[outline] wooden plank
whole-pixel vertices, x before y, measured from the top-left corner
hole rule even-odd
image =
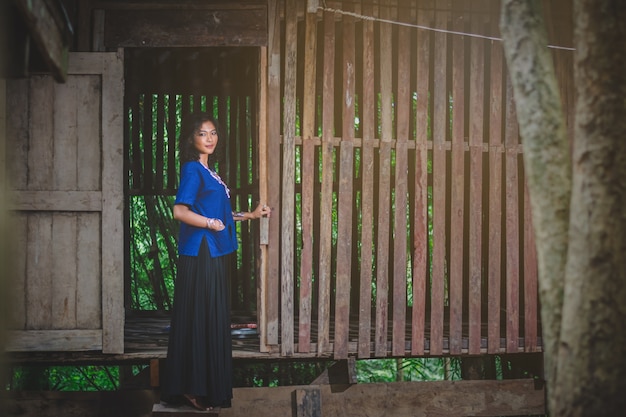
[[[0,83],[0,87],[4,86],[6,100],[0,103],[0,130],[5,124],[5,135],[0,135],[0,166],[3,170],[0,176],[0,182],[4,195],[1,204],[3,210],[10,210],[14,197],[12,193],[12,189],[26,189],[28,181],[28,144],[29,140],[28,115],[29,82],[25,79],[19,80],[9,80],[4,83]],[[11,306],[5,310],[8,316],[7,327],[21,329],[26,326],[26,314],[27,306],[26,293],[27,228],[28,218],[25,214],[3,212],[2,223],[9,229],[5,234],[4,248],[9,249],[5,253],[6,259],[11,262],[12,270],[5,266],[5,276],[9,275],[6,271],[10,270],[13,277],[10,281],[9,291],[5,293],[4,299]]]
[[[29,88],[30,84],[28,79],[19,79],[6,81],[6,108],[12,110],[6,113],[6,133],[5,138],[12,138],[5,142],[6,156],[6,174],[8,183],[12,189],[23,190],[27,188],[28,184],[28,151],[30,131],[28,126],[29,104]]]
[[[98,350],[102,349],[102,331],[98,329],[96,330],[47,330],[38,330],[8,331],[8,341],[6,350],[10,352],[26,351],[31,352],[63,351],[65,352],[94,350]]]
[[[163,178],[164,176],[164,156],[166,152],[164,144],[165,144],[164,135],[164,111],[165,113],[164,104],[164,94],[158,94],[156,108],[156,121],[155,144],[155,172],[154,185],[155,189],[164,189],[164,183]]]
[[[67,27],[69,21],[64,25],[59,26],[57,18],[62,18],[56,10],[50,8],[52,2],[40,1],[14,0],[13,3],[20,12],[29,29],[29,35],[34,41],[48,68],[57,82],[63,82],[67,79],[69,44],[66,39],[71,28]]]
[[[284,111],[282,174],[282,188],[281,263],[281,352],[283,356],[292,356],[294,351],[294,299],[294,282],[296,278],[294,272],[295,247],[294,243],[295,225],[295,144],[296,96],[297,42],[297,17],[296,0],[285,0],[285,46]]]
[[[52,276],[50,272],[53,266],[52,259],[52,216],[48,214],[38,214],[31,214],[28,219],[26,286],[26,329],[50,329],[52,325],[52,301],[50,297],[52,286]]]
[[[322,412],[321,395],[319,387],[308,387],[295,390],[296,412],[296,417],[322,417]]]
[[[342,138],[340,146],[339,165],[338,208],[337,235],[341,237],[337,245],[337,256],[335,302],[334,358],[343,359],[348,357],[349,322],[350,316],[350,294],[352,267],[352,212],[354,196],[353,191],[353,172],[354,168],[353,151],[355,108],[355,31],[354,18],[347,16],[343,16],[342,21],[343,55],[342,66],[343,70],[342,103]],[[349,12],[350,7],[346,6]]]
[[[402,417],[414,417],[424,410],[433,415],[454,417],[468,415],[492,416],[535,415],[545,415],[545,388],[535,385],[532,379],[523,380],[398,382],[367,384],[359,384],[358,388],[339,391],[332,385],[314,387],[306,386],[256,387],[234,388],[233,393],[233,408],[220,410],[220,416],[248,415],[258,417],[268,417],[297,415],[294,404],[296,390],[319,389],[323,416],[334,417],[340,416],[351,417],[371,415]],[[50,391],[42,392],[13,391],[8,394],[7,401],[9,409],[23,409],[25,415],[78,417],[87,415],[95,409],[101,410],[103,415],[113,415],[121,417],[136,415],[138,410],[149,412],[153,404],[160,400],[154,390],[119,390],[117,391],[85,392]]]
[[[24,211],[50,211],[54,210],[65,211],[100,211],[102,208],[102,193],[99,191],[14,191],[12,194],[12,200],[10,203],[10,209]]]
[[[59,88],[54,89],[53,107],[52,109],[54,121],[53,125],[50,127],[53,131],[53,154],[51,155],[53,167],[52,190],[76,190],[78,173],[77,168],[77,152],[78,144],[76,128],[77,126],[77,113],[72,105],[68,106],[67,103],[77,103],[80,93],[80,86],[77,81],[77,77],[71,77]]]
[[[520,243],[519,224],[518,155],[516,148],[518,141],[518,129],[512,87],[509,79],[507,77],[506,95],[505,148],[505,180],[506,206],[505,217],[506,229],[505,233],[506,243],[506,351],[512,353],[518,351],[519,323],[519,249]]]
[[[51,277],[51,285],[49,295],[51,299],[52,316],[51,328],[60,330],[76,328],[76,281],[77,277],[76,272],[77,233],[76,214],[61,212],[52,212],[52,229],[51,268],[48,272]],[[96,280],[95,284],[100,283]]]
[[[362,178],[361,191],[361,234],[359,308],[358,354],[360,358],[369,358],[371,350],[371,322],[372,300],[372,277],[373,217],[374,210],[373,201],[373,189],[374,153],[373,144],[375,137],[374,121],[376,120],[375,113],[374,80],[374,22],[366,19],[363,23],[363,64],[362,97],[360,105],[363,141],[362,139],[361,174]],[[363,5],[363,13],[370,16],[373,12],[371,4],[367,3]]]
[[[259,196],[262,203],[267,203],[269,199],[268,190],[268,119],[269,115],[267,110],[268,94],[267,84],[268,80],[267,48],[261,47],[258,52],[259,69],[258,74],[258,138]],[[265,353],[267,344],[266,334],[267,324],[267,301],[269,258],[268,253],[269,233],[269,218],[265,217],[259,220],[259,258],[257,288],[257,321],[260,332],[260,344],[259,351]]]
[[[334,13],[324,12],[324,20],[323,85],[322,98],[323,102],[322,117],[322,177],[320,203],[319,250],[318,338],[318,354],[322,354],[329,349],[330,312],[331,260],[332,229],[333,183],[333,175],[334,167],[333,163],[334,99],[334,88],[335,32]]]
[[[10,271],[13,278],[10,280],[8,288],[8,295],[5,299],[10,307],[6,309],[8,317],[7,328],[14,329],[24,329],[26,326],[28,303],[26,298],[27,292],[27,283],[26,279],[27,263],[28,256],[27,252],[28,216],[20,213],[14,213],[9,216],[8,214],[4,219],[10,227],[10,231],[13,233],[10,245],[5,246],[8,250],[6,253],[7,259],[11,262],[9,267],[5,266],[4,276],[10,275],[6,271]]]
[[[76,121],[77,151],[76,149],[77,160],[74,165],[79,174],[76,183],[76,190],[91,191],[100,189],[101,175],[101,170],[100,133],[98,129],[94,129],[93,121],[99,120],[101,113],[102,105],[100,100],[80,100],[80,105],[75,110],[77,114]],[[82,77],[71,77],[77,80],[79,95],[89,94],[92,98],[98,92],[102,90],[102,83],[100,75],[93,75]],[[101,202],[96,211],[101,210]],[[101,196],[97,197],[101,200]]]
[[[205,45],[222,46],[264,46],[268,43],[267,26],[267,9],[262,6],[254,8],[241,9],[203,10],[194,10],[192,14],[186,10],[161,10],[155,9],[133,10],[106,10],[106,27],[104,40],[106,49],[114,49],[122,47],[188,47]]]
[[[315,150],[313,139],[315,135],[316,73],[317,35],[317,14],[307,13],[305,18],[304,87],[302,118],[302,173],[301,178],[302,186],[301,209],[302,217],[301,221],[302,247],[300,257],[300,296],[299,317],[298,352],[310,352],[313,266],[313,208],[314,204]]]
[[[281,141],[280,134],[281,116],[279,111],[272,111],[281,108],[281,88],[280,84],[281,72],[280,57],[281,49],[280,42],[281,38],[280,11],[277,6],[279,0],[268,0],[268,32],[269,36],[267,56],[267,165],[267,184],[280,184],[280,153]],[[268,257],[266,291],[266,322],[265,331],[261,330],[262,350],[267,351],[269,345],[277,345],[279,338],[279,301],[277,295],[279,291],[280,263],[280,231],[282,214],[280,204],[280,191],[277,186],[268,187],[268,203],[276,215],[268,225]]]
[[[123,203],[124,199],[122,162],[123,148],[123,118],[119,116],[119,109],[123,108],[124,87],[123,76],[123,50],[116,53],[103,53],[102,109],[101,123],[102,133],[102,213],[101,217],[102,273],[102,353],[120,353],[124,351],[124,247],[121,243],[123,239]]]
[[[450,249],[449,272],[450,281],[449,350],[451,355],[457,355],[461,353],[462,345],[463,307],[463,288],[465,233],[465,145],[465,139],[467,135],[465,129],[466,96],[465,85],[465,62],[466,40],[464,36],[457,35],[452,37],[452,97],[453,101],[452,118],[451,161],[450,173],[451,177],[450,206]],[[465,32],[467,16],[461,12],[453,16],[453,29],[459,32]]]
[[[53,120],[53,112],[49,110],[54,108],[54,82],[51,77],[41,76],[41,77],[31,77],[29,92],[29,105],[30,123],[28,149],[28,189],[33,191],[38,190],[50,190],[52,186],[51,181],[53,177],[53,162],[52,158],[42,158],[41,155],[52,155],[54,151],[53,146],[54,142],[53,131],[50,127],[54,125]]]
[[[408,184],[408,143],[410,132],[410,114],[411,110],[410,81],[411,66],[410,54],[398,52],[397,79],[397,98],[396,102],[397,116],[396,133],[397,131],[396,148],[394,220],[393,225],[393,298],[392,315],[393,319],[392,340],[392,355],[397,356],[404,356],[406,348],[407,283],[407,238]],[[401,25],[398,29],[398,51],[410,51],[410,28]],[[403,22],[409,23],[410,14],[403,12],[398,16],[392,16]],[[409,6],[405,2],[399,6]]]
[[[411,340],[411,355],[420,355],[424,354],[425,340],[426,298],[426,290],[429,276],[428,267],[428,160],[429,113],[430,55],[430,32],[424,30],[418,31],[417,44],[417,64],[416,87],[417,93],[416,116],[415,182],[413,240],[413,298]],[[430,13],[418,11],[417,21],[420,26],[426,26],[431,24]]]
[[[447,179],[446,147],[448,118],[448,94],[446,82],[447,53],[446,40],[446,34],[436,33],[434,44],[434,100],[433,127],[433,253],[431,296],[431,331],[430,354],[435,355],[442,354],[443,348],[444,307],[446,270],[446,232],[445,228],[446,218],[446,185]],[[448,26],[448,12],[437,11],[435,18],[436,27],[442,28]]]
[[[524,225],[524,302],[524,348],[525,352],[535,352],[539,351],[538,342],[538,331],[537,327],[538,321],[538,264],[534,233],[532,221],[530,198],[527,185],[524,188],[524,211],[523,215]]]
[[[482,220],[483,216],[483,163],[482,154],[483,150],[484,100],[484,69],[485,65],[484,52],[484,41],[474,37],[471,41],[470,74],[470,101],[469,112],[470,126],[469,137],[470,159],[469,228],[469,342],[468,350],[470,354],[479,354],[481,349],[481,311],[483,266],[482,262],[483,238],[482,234],[483,226]],[[472,32],[476,33],[483,28],[481,17],[474,17],[471,24]]]
[[[392,26],[388,23],[382,23],[379,28],[380,34],[379,52],[380,94],[380,118],[381,122],[380,131],[381,141],[379,151],[378,206],[376,268],[376,319],[375,342],[375,356],[384,358],[387,354],[387,337],[389,306],[389,253],[391,182],[390,174],[391,166],[392,131],[393,110],[392,105],[392,76],[390,62],[392,62]],[[379,11],[381,19],[387,19],[389,15],[389,8],[382,6]]]
[[[501,296],[502,266],[502,207],[504,203],[502,193],[502,125],[504,105],[502,84],[503,72],[503,57],[500,43],[492,41],[490,45],[491,49],[490,83],[489,168],[489,242],[488,249],[489,253],[488,266],[488,315],[487,319],[488,333],[488,353],[498,353],[500,349]]]
[[[100,234],[100,213],[76,213],[77,224],[76,229],[77,234],[76,243],[76,279],[76,327],[82,329],[102,329],[102,304],[100,278],[102,275]]]

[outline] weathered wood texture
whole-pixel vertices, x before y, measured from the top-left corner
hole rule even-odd
[[[55,79],[60,82],[65,82],[68,74],[68,60],[70,47],[71,27],[71,22],[66,18],[62,3],[47,1],[32,2],[24,0],[14,0],[13,2],[16,6],[29,29],[30,37],[34,42]]]
[[[492,0],[468,3],[450,2],[437,9],[432,1],[370,5],[334,4],[335,9],[306,14],[305,2],[296,2],[299,30],[282,38],[286,64],[292,55],[303,57],[305,64],[296,73],[296,110],[293,116],[293,97],[285,95],[282,112],[303,121],[299,136],[283,133],[283,155],[292,155],[291,147],[296,146],[296,176],[283,171],[281,177],[296,180],[294,197],[290,181],[283,191],[274,187],[269,191],[285,203],[295,201],[297,207],[280,216],[281,230],[296,230],[295,248],[283,246],[281,255],[294,269],[282,269],[281,282],[292,281],[296,288],[282,286],[281,300],[289,299],[294,313],[282,310],[283,325],[294,326],[293,340],[267,342],[294,345],[293,352],[307,354],[315,348],[318,355],[370,357],[473,354],[540,351],[536,263],[522,161],[522,152],[512,95],[499,41],[459,33],[498,37],[497,14]],[[287,19],[286,27],[292,28],[293,3],[284,12],[280,6],[274,11]],[[292,92],[293,76],[286,65],[283,81],[285,94]],[[346,330],[358,327],[358,337],[351,339]],[[454,30],[455,34],[428,30],[424,27]],[[317,320],[317,333],[312,332],[311,320]],[[292,324],[291,317],[299,317],[301,322]],[[354,13],[369,17],[360,20]]]
[[[104,36],[105,48],[131,47],[185,47],[202,45],[223,46],[265,46],[267,42],[267,11],[265,6],[259,6],[253,9],[213,9],[181,10],[177,7],[170,10],[157,10],[150,8],[143,10],[105,10],[105,17],[107,21]]]
[[[114,53],[102,54],[71,54],[67,82],[59,85],[49,76],[35,76],[27,80],[9,81],[7,99],[11,106],[7,126],[9,137],[7,148],[11,177],[9,183],[15,197],[12,203],[15,215],[17,254],[12,321],[13,332],[9,350],[100,350],[111,353],[123,352],[124,313],[123,308],[123,276],[122,171],[122,120],[120,115],[123,93],[121,55]]]
[[[220,410],[219,415],[224,417],[248,415],[257,417],[292,416],[305,416],[344,417],[369,415],[401,417],[440,416],[486,416],[545,415],[544,388],[535,386],[532,379],[524,380],[404,382],[368,384],[356,384],[351,386],[319,385],[264,388],[235,388],[232,408]],[[91,415],[115,415],[121,417],[147,416],[159,400],[157,392],[146,390],[123,390],[115,392],[38,392],[15,392],[7,402],[7,417],[16,416],[55,417],[61,415],[68,417]],[[161,406],[159,415],[203,415],[208,413],[194,412],[189,408],[170,409],[171,413],[166,413]]]

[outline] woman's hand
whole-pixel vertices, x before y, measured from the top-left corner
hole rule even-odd
[[[259,204],[251,214],[253,219],[257,219],[263,217],[270,217],[272,209],[266,205],[264,204]]]
[[[209,230],[218,231],[224,230],[225,226],[221,220],[216,218],[208,218],[194,212],[187,205],[181,204],[175,204],[173,210],[173,217],[177,220],[195,227],[208,228]]]
[[[207,223],[207,228],[210,230],[217,231],[221,231],[225,229],[225,225],[224,224],[220,219],[212,218],[207,218],[206,225]]]

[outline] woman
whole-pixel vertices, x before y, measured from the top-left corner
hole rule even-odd
[[[258,205],[254,211],[232,214],[229,189],[212,167],[210,157],[214,155],[219,138],[217,121],[206,113],[195,113],[184,119],[179,140],[181,167],[180,183],[173,210],[174,219],[181,221],[178,246],[179,258],[170,331],[165,378],[162,388],[164,401],[171,403],[186,403],[199,410],[205,410],[217,407],[230,407],[232,396],[232,354],[228,284],[228,268],[227,255],[238,249],[234,220],[257,219],[270,214],[270,209],[263,205]]]

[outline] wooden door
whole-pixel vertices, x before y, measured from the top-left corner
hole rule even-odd
[[[8,182],[13,192],[12,205],[14,217],[14,271],[12,283],[11,329],[9,351],[74,351],[101,350],[105,353],[122,353],[124,348],[123,273],[123,54],[115,53],[70,53],[68,80],[64,83],[56,83],[51,75],[34,75],[26,79],[7,81],[7,128],[6,143]]]

